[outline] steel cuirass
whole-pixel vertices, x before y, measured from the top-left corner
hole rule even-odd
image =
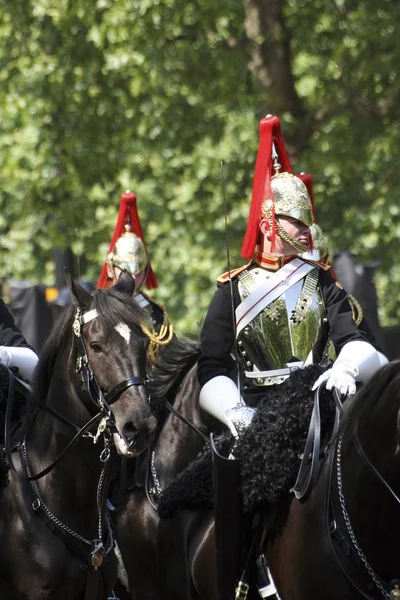
[[[324,306],[319,288],[319,269],[314,267],[303,277],[285,289],[282,285],[282,293],[275,294],[276,297],[266,304],[238,334],[237,340],[240,357],[245,369],[245,375],[253,380],[255,384],[263,386],[282,383],[290,374],[290,366],[297,367],[312,363],[312,350],[320,329]],[[243,271],[239,276],[239,291],[242,301],[274,274],[263,269],[255,269],[250,271]]]

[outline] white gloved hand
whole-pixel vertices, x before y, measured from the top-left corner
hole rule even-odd
[[[335,387],[343,396],[350,396],[355,394],[356,390],[356,379],[359,373],[358,367],[350,361],[344,359],[340,360],[336,360],[332,368],[328,370],[320,376],[314,384],[312,389],[313,391],[326,380],[326,389],[330,390]]]
[[[0,346],[0,363],[6,366],[7,368],[10,364],[11,360],[11,356],[9,352],[4,346]]]

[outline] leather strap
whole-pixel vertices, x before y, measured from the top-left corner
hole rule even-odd
[[[306,442],[297,478],[295,483],[290,492],[294,493],[297,500],[303,499],[313,488],[316,482],[318,476],[320,459],[321,439],[320,399],[320,391],[321,387],[326,385],[325,381],[315,390],[314,397],[314,404],[312,413]],[[342,406],[339,393],[334,388],[333,393],[336,404],[336,408],[335,419],[332,433],[330,437],[331,441],[335,437],[338,429],[342,410]],[[311,456],[311,466],[308,465]]]
[[[137,376],[132,376],[124,380],[114,387],[110,392],[105,395],[105,399],[109,407],[115,400],[116,402],[117,397],[124,391],[130,387],[135,385],[136,386],[142,385],[145,386],[145,379],[141,377]]]

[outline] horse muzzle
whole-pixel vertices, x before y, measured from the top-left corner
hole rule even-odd
[[[135,458],[140,452],[136,450],[135,445],[136,447],[136,441],[132,439],[127,440],[119,433],[117,432],[113,434],[114,445],[119,455],[126,456],[126,457]]]

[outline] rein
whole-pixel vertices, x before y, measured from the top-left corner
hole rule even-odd
[[[145,490],[147,498],[153,509],[157,511],[157,505],[153,498],[154,497],[160,497],[162,493],[162,489],[158,477],[155,465],[155,451],[149,449],[147,470],[146,471]],[[209,439],[195,424],[190,421],[179,412],[174,407],[169,401],[165,400],[165,405],[168,410],[183,423],[188,426],[200,436],[204,441],[208,443]],[[151,477],[153,485],[149,482]]]
[[[165,401],[165,405],[172,414],[178,418],[184,423],[194,430],[205,442],[209,442],[209,438],[195,425],[175,409],[172,404],[171,404],[167,401]]]
[[[320,460],[321,436],[320,397],[320,391],[321,387],[325,386],[327,382],[323,382],[315,391],[314,396],[314,404],[304,451],[302,457],[298,475],[295,483],[289,492],[294,493],[297,500],[303,499],[313,488],[318,477]],[[334,387],[332,392],[336,405],[335,419],[331,435],[327,447],[329,447],[331,441],[335,439],[339,426],[342,409],[340,394]],[[309,467],[310,457],[311,459],[311,466]]]
[[[355,436],[353,441],[356,448],[362,460],[367,467],[370,471],[386,488],[399,505],[400,503],[400,499],[382,476],[372,464],[366,455],[357,436]]]

